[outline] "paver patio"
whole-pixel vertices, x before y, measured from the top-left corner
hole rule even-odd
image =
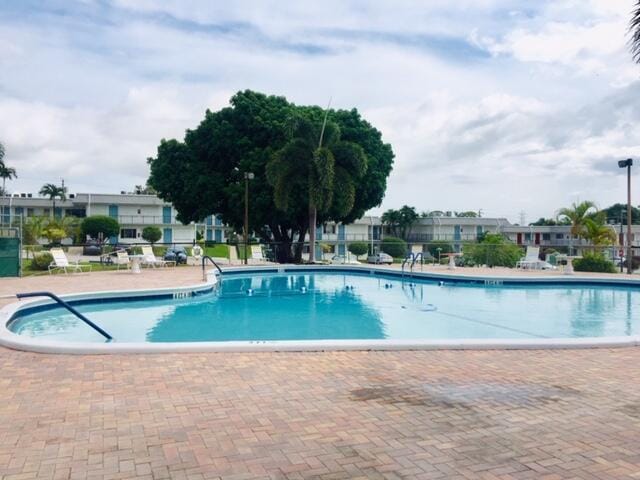
[[[286,479],[397,478],[575,479],[640,478],[640,349],[537,351],[462,351],[124,355],[102,356],[43,355],[0,349],[0,478],[97,478],[263,478]],[[40,282],[59,292],[133,286],[164,285],[168,272],[150,271],[137,276],[109,272],[80,276],[0,281],[1,292],[42,288]],[[171,271],[170,284],[198,282],[200,271],[194,268]]]

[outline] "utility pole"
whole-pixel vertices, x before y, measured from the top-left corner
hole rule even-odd
[[[245,188],[245,197],[244,202],[245,206],[244,213],[244,264],[247,265],[248,263],[248,240],[249,218],[248,214],[249,210],[249,199],[248,190],[249,180],[253,179],[256,176],[250,172],[244,172]]]
[[[632,266],[632,230],[631,225],[632,221],[631,190],[631,167],[633,164],[633,159],[629,158],[628,159],[619,161],[617,166],[627,169],[627,273],[632,274],[633,267]]]

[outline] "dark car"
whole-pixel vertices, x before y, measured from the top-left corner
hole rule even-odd
[[[178,264],[187,264],[187,254],[184,247],[174,247],[168,249],[165,254],[163,258],[166,261],[174,261]]]
[[[93,240],[89,240],[83,247],[83,255],[90,256],[99,256],[102,252],[102,248],[101,244],[97,241]]]

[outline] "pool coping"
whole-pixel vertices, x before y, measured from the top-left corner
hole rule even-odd
[[[379,340],[289,340],[265,341],[189,342],[146,343],[142,342],[119,343],[69,342],[40,340],[19,335],[10,331],[8,325],[19,311],[52,304],[47,298],[15,302],[0,309],[0,345],[12,349],[43,353],[86,354],[174,353],[227,352],[330,351],[378,350],[383,351],[406,350],[479,350],[613,348],[640,346],[640,336],[531,339]],[[245,267],[229,267],[223,269],[223,276],[264,273],[283,273],[321,271],[326,272],[347,272],[379,276],[413,278],[437,281],[445,284],[465,284],[488,287],[493,286],[542,284],[553,285],[631,286],[640,289],[640,279],[581,276],[552,277],[463,275],[447,272],[404,272],[376,266],[340,265],[257,265]],[[74,303],[147,298],[183,298],[211,291],[217,282],[216,272],[212,270],[207,273],[207,282],[190,286],[135,290],[122,290],[76,293],[60,295],[63,300]]]

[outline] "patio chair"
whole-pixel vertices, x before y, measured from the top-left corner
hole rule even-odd
[[[539,258],[540,247],[527,246],[525,257],[521,258],[516,265],[517,268],[530,269],[537,269],[541,268],[542,264],[547,262],[542,262]]]
[[[251,257],[249,259],[254,260],[260,263],[266,263],[267,261],[264,257],[262,249],[262,245],[251,245],[250,248]]]
[[[77,259],[75,262],[70,262],[64,252],[61,248],[51,248],[50,253],[54,259],[48,267],[48,271],[50,275],[54,270],[62,270],[65,274],[69,273],[69,270],[76,272],[83,272],[83,268],[87,268],[91,272],[91,265],[81,265]]]
[[[176,261],[166,261],[162,259],[158,259],[154,254],[151,246],[141,246],[142,254],[145,258],[142,260],[142,264],[150,267],[158,267],[156,266],[165,267],[169,265],[169,264],[176,265]]]
[[[117,269],[119,270],[121,266],[125,266],[126,270],[131,268],[131,262],[128,253],[124,250],[115,251],[116,257],[113,262],[117,265]]]

